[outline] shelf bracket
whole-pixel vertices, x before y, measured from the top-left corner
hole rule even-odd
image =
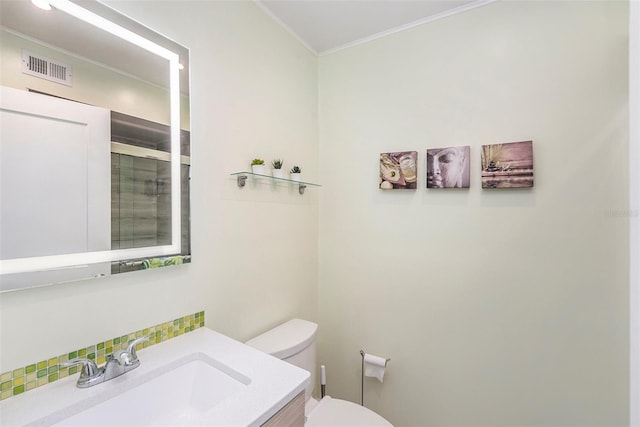
[[[238,187],[242,188],[243,187],[246,185],[247,176],[245,175],[237,175],[237,183]]]
[[[306,187],[308,186],[304,184],[299,184],[299,194],[303,195]]]

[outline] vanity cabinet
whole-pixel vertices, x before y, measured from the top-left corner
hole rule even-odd
[[[305,417],[304,413],[305,405],[305,396],[304,391],[302,391],[279,411],[263,424],[262,427],[301,427],[304,425]]]

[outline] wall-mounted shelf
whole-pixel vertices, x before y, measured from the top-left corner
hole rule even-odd
[[[304,194],[305,189],[307,186],[320,187],[322,186],[319,184],[309,182],[292,180],[292,179],[283,178],[279,178],[268,175],[257,174],[250,172],[246,172],[237,172],[230,174],[237,177],[237,185],[241,188],[245,186],[247,178],[251,176],[255,178],[266,179],[278,182],[286,182],[298,185],[299,193]]]

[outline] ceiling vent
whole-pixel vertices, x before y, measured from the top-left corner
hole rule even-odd
[[[72,70],[71,66],[50,59],[43,56],[36,55],[23,49],[22,72],[26,74],[69,86],[72,86]]]

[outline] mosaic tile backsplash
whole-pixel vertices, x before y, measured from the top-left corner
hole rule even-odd
[[[118,350],[126,348],[129,341],[147,335],[151,335],[148,340],[135,346],[137,351],[192,331],[205,325],[204,311],[199,312],[107,340],[88,347],[70,351],[70,352],[0,374],[0,401],[80,372],[81,365],[62,367],[58,364],[78,358],[85,358],[95,361],[98,366],[104,364],[108,356]]]

